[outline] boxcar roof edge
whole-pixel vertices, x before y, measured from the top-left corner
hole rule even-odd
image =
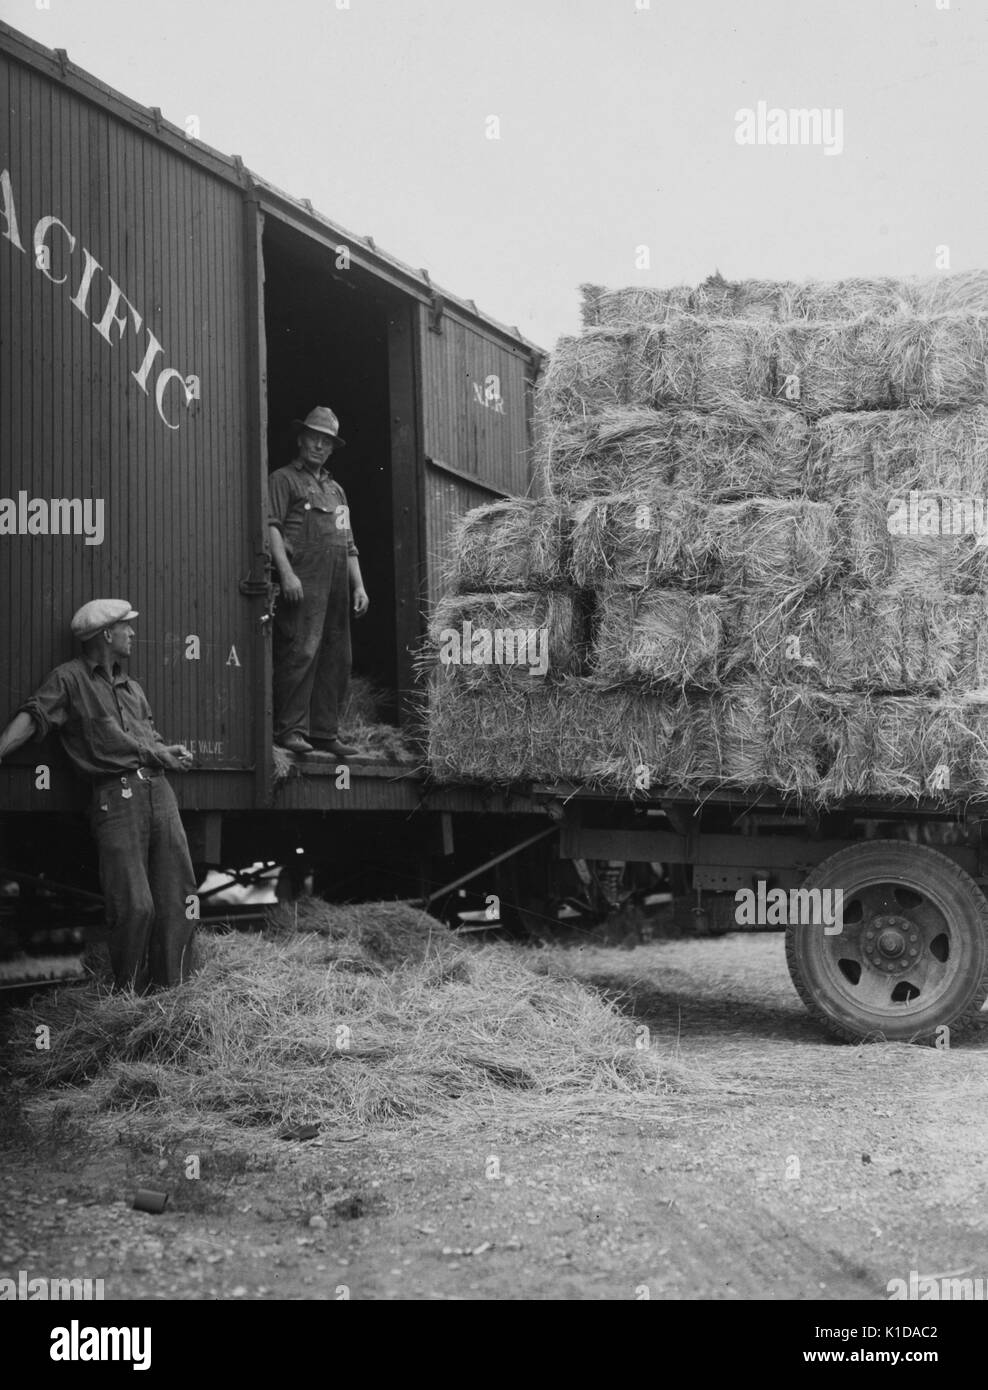
[[[247,168],[238,156],[228,156],[199,140],[189,137],[180,127],[164,118],[159,109],[145,107],[69,61],[64,50],[51,50],[0,20],[0,49],[19,62],[63,84],[82,98],[111,111],[113,115],[215,176],[257,195],[266,212],[279,216],[282,211],[317,233],[327,234],[349,249],[351,261],[370,274],[398,283],[401,289],[426,304],[438,297],[455,315],[498,335],[514,350],[529,358],[535,376],[545,351],[512,328],[508,327],[435,283],[426,273],[414,269],[369,242],[368,238],[352,234],[305,202],[288,194]]]

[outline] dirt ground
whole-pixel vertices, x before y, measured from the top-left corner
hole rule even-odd
[[[100,1149],[70,1126],[41,1143],[8,1114],[0,1198],[0,1275],[102,1277],[107,1299],[432,1299],[883,1300],[890,1280],[918,1273],[988,1278],[988,1029],[946,1051],[901,1045],[851,1047],[829,1042],[805,1013],[787,977],[781,935],[737,936],[657,941],[631,950],[599,946],[552,950],[556,964],[599,986],[622,991],[645,1044],[676,1061],[686,1079],[683,1091],[646,1105],[633,1096],[561,1106],[529,1096],[493,1096],[486,1121],[446,1129],[411,1123],[388,1133],[326,1132],[308,1141],[246,1136],[240,1148],[198,1149],[199,1178],[189,1177],[191,1152],[144,1150],[128,1139]],[[160,1216],[131,1209],[136,1187],[166,1190],[172,1200]]]

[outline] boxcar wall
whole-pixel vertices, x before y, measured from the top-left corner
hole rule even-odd
[[[75,653],[67,625],[74,610],[91,596],[125,596],[141,613],[131,670],[145,687],[164,736],[192,747],[201,771],[179,794],[209,804],[250,801],[253,690],[260,675],[255,613],[237,584],[251,569],[253,539],[246,524],[260,487],[249,471],[247,310],[243,195],[234,184],[214,176],[86,97],[0,47],[0,296],[4,318],[0,347],[0,645],[4,656],[0,720],[5,721],[52,667]],[[0,806],[10,809],[55,809],[79,805],[79,790],[54,740],[28,746],[0,770]]]
[[[289,445],[286,423],[321,399],[335,406],[354,437],[351,468],[359,542],[375,575],[375,619],[362,627],[356,655],[377,682],[395,686],[396,710],[414,709],[414,660],[456,519],[472,506],[530,488],[531,383],[541,355],[518,335],[435,288],[426,273],[411,270],[206,147],[40,46],[0,24],[0,651],[4,653],[0,720],[5,721],[52,667],[74,654],[68,621],[79,604],[97,595],[127,597],[141,614],[131,669],[146,689],[163,735],[193,748],[197,770],[173,781],[184,810],[353,810],[359,798],[338,796],[330,777],[272,788],[270,757],[270,627],[266,625],[266,475]],[[81,810],[86,798],[54,740],[28,745],[0,768],[0,812]],[[326,304],[323,349],[299,400],[297,363],[284,348],[299,328],[297,304],[283,304],[286,270],[313,292],[295,297]],[[361,806],[393,808],[383,778]],[[353,380],[337,401],[343,361]],[[348,318],[337,313],[341,293],[351,299]],[[354,362],[354,328],[363,347]]]
[[[453,309],[421,305],[419,320],[422,390],[422,445],[425,459],[424,482],[424,525],[426,553],[431,557],[427,596],[430,607],[441,594],[443,564],[447,556],[452,525],[468,510],[507,495],[527,495],[532,475],[531,447],[532,385],[537,364],[529,350],[501,335],[470,324]]]

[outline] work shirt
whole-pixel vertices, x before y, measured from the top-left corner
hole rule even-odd
[[[348,521],[348,506],[345,492],[324,466],[315,474],[297,459],[269,476],[269,524],[282,532],[288,558],[292,560],[301,534],[305,528],[306,513],[314,510],[333,516],[338,524],[339,536],[346,545],[347,557],[357,557],[358,553]],[[347,509],[341,516],[340,508]]]
[[[150,707],[140,684],[123,673],[116,662],[109,674],[102,665],[77,658],[55,668],[19,711],[28,714],[35,724],[40,739],[56,728],[66,753],[76,770],[91,781],[135,771],[140,766],[165,766],[157,751],[165,742],[154,727]]]

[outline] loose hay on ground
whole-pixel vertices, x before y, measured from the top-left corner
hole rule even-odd
[[[122,1127],[161,1138],[246,1129],[270,1130],[288,1122],[321,1122],[331,1132],[358,1124],[387,1126],[418,1117],[474,1120],[499,1091],[519,1089],[548,1098],[619,1092],[652,1095],[663,1091],[663,1067],[654,1052],[635,1049],[632,1025],[593,993],[575,983],[536,973],[509,947],[467,950],[434,921],[400,903],[331,909],[314,903],[307,911],[304,931],[289,930],[283,918],[272,937],[231,936],[207,940],[202,971],[185,986],[145,997],[124,993],[102,995],[92,986],[71,986],[20,1012],[18,1024],[30,1038],[38,1021],[51,1028],[52,1050],[46,1055],[26,1049],[18,1072],[27,1089],[30,1114],[39,1119],[63,1106],[95,1134],[112,1135]]]

